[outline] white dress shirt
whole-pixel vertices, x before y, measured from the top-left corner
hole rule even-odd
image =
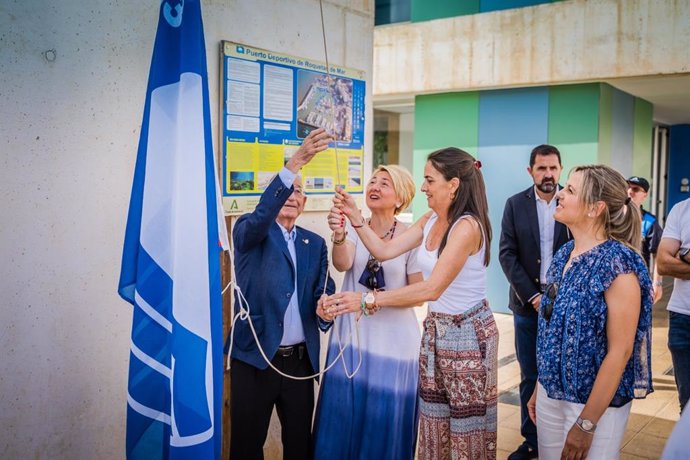
[[[305,338],[304,330],[299,309],[299,301],[297,293],[297,275],[294,278],[294,290],[289,302],[284,318],[284,328],[281,342],[281,346],[289,346],[304,342]],[[296,231],[295,226],[289,233],[282,225],[278,224],[284,236],[292,261],[295,275],[297,274],[296,255],[295,245]],[[284,185],[289,188],[293,185],[296,175],[285,167],[279,172],[279,176]]]
[[[541,259],[540,272],[540,284],[546,284],[546,274],[551,263],[553,256],[554,233],[555,227],[554,213],[557,205],[557,201],[554,196],[548,203],[538,195],[536,185],[534,191],[539,226]]]

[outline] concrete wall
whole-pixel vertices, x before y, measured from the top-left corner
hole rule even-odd
[[[124,457],[125,404],[132,307],[116,296],[123,237],[149,67],[160,1],[147,2],[4,0],[0,5],[0,191],[2,198],[0,228],[0,345],[4,351],[0,360],[0,458],[92,458],[112,459]],[[318,0],[203,0],[203,6],[214,128],[217,132],[218,42],[224,38],[276,51],[324,60]],[[371,100],[373,0],[328,0],[323,3],[331,62],[367,71],[367,121],[372,119]],[[327,235],[323,213],[305,215],[300,223]],[[367,125],[366,170],[371,166],[371,124]]]
[[[374,36],[374,94],[378,101],[386,98],[427,93],[556,84],[645,75],[681,74],[690,72],[690,2],[669,0],[570,0],[529,7],[376,28]]]

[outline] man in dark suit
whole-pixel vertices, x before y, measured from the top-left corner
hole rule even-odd
[[[319,235],[294,225],[306,201],[298,171],[313,158],[315,154],[326,149],[331,139],[322,128],[309,134],[300,147],[266,189],[254,211],[239,218],[233,229],[234,257],[236,281],[247,301],[250,318],[262,348],[274,367],[288,375],[306,377],[319,370],[320,345],[319,328],[326,331],[330,325],[320,307],[318,319],[316,312],[320,296],[334,293],[334,283],[327,275],[328,263],[326,242]],[[269,366],[261,354],[247,320],[238,319],[234,325],[231,355],[231,459],[240,460],[263,459],[263,448],[272,412],[275,405],[281,423],[284,459],[311,459],[311,426],[314,403],[314,379],[296,380],[282,376]],[[235,312],[239,311],[240,299],[236,295]]]
[[[502,222],[499,259],[503,270],[510,284],[509,307],[513,311],[516,355],[521,369],[520,395],[521,407],[521,433],[526,440],[508,458],[512,460],[529,459],[538,457],[537,431],[527,412],[527,404],[536,386],[537,376],[536,349],[538,312],[545,281],[545,276],[554,254],[569,238],[567,227],[553,219],[556,202],[555,195],[559,188],[558,182],[562,169],[560,153],[557,148],[549,145],[540,145],[533,149],[530,156],[530,164],[527,170],[533,180],[533,185],[508,199],[505,206]]]

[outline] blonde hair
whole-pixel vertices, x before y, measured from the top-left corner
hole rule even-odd
[[[587,165],[573,168],[572,172],[580,172],[582,176],[582,189],[580,193],[581,202],[587,205],[593,205],[600,201],[605,204],[605,210],[600,217],[600,222],[604,229],[607,237],[615,239],[627,245],[639,253],[641,249],[641,216],[638,208],[627,195],[628,184],[623,176],[617,170],[605,165]]]
[[[401,204],[395,208],[394,214],[397,215],[409,206],[413,199],[415,194],[415,186],[413,178],[410,172],[405,168],[398,165],[379,165],[372,173],[373,176],[380,172],[386,172],[390,175],[396,195],[397,201]]]

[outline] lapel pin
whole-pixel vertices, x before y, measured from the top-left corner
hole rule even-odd
[[[302,240],[304,244],[309,244],[309,239],[304,239]]]

